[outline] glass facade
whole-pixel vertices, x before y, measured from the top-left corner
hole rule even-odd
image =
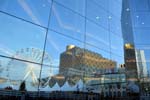
[[[148,0],[142,0],[144,1],[136,0],[129,0],[129,7],[131,16],[131,20],[133,33],[134,40],[133,38],[135,51],[136,60],[132,62],[136,62],[137,72],[137,76],[140,83],[141,90],[141,94],[143,95],[147,95],[149,92],[150,88],[148,84],[149,82],[149,70],[150,66],[149,61],[150,56],[149,53],[150,49],[149,48],[149,44],[150,42],[148,38],[149,37],[149,33],[148,35],[150,29],[149,26],[150,26],[149,19],[148,20],[149,16],[150,10],[149,12],[150,6],[150,1]]]
[[[121,96],[126,95],[126,75],[128,80],[135,80],[144,79],[149,76],[149,61],[150,57],[149,46],[149,37],[146,35],[150,32],[149,27],[150,4],[149,0],[139,1],[141,0],[37,0],[14,0],[11,2],[8,0],[1,0],[0,3],[0,88],[3,89],[10,85],[13,89],[18,90],[22,82],[25,81],[27,91],[87,91],[91,90],[97,93],[104,93],[104,96],[113,95]],[[68,90],[65,90],[64,85],[68,83]]]
[[[149,71],[149,56],[150,58],[149,51],[149,38],[148,40],[149,35],[146,33],[149,33],[149,25],[150,27],[149,18],[148,20],[150,11],[149,10],[150,4],[149,0],[144,0],[142,3],[140,0],[134,1],[136,0],[131,0],[133,1],[130,1],[131,10],[132,16],[131,14],[132,20],[133,31],[134,39],[134,43],[136,51],[137,56],[139,56],[136,58],[141,58],[141,60],[136,59],[139,64],[137,64],[137,65],[139,69],[138,68],[138,73],[142,75],[140,76],[138,77],[148,77]],[[140,68],[141,66],[143,69],[143,70]],[[135,4],[136,1],[136,6]]]

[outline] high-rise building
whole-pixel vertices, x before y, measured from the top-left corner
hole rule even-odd
[[[137,74],[137,68],[136,61],[135,52],[134,45],[127,43],[127,45],[126,43],[124,47],[125,57],[125,62],[126,72],[127,80],[130,81],[137,81],[137,77],[138,79]]]
[[[127,73],[126,75],[127,79],[127,80],[132,81],[137,81],[137,69],[136,60],[135,53],[134,38],[133,33],[132,22],[130,10],[130,4],[129,0],[123,0],[122,11],[122,19],[121,17],[122,30],[124,41],[124,53],[125,65]]]
[[[136,56],[136,61],[138,72],[138,76],[139,78],[146,77],[147,77],[147,69],[146,60],[144,52],[144,50],[135,50]]]
[[[147,19],[147,18],[149,14],[149,0],[143,0],[145,1],[137,0],[123,0],[122,11],[122,17],[121,21],[122,25],[122,30],[124,41],[124,47],[125,61],[126,69],[127,73],[131,73],[129,74],[127,74],[127,79],[133,79],[133,78],[137,80],[140,77],[139,74],[143,74],[140,76],[147,76],[147,69],[146,67],[148,63],[146,62],[146,58],[150,58],[147,56],[149,55],[145,53],[149,53],[149,49],[147,49],[147,42],[149,42],[147,36],[146,36],[149,31],[148,26],[149,28],[149,24],[144,24],[149,21]],[[143,51],[140,51],[141,50]],[[146,56],[148,57],[145,57]]]

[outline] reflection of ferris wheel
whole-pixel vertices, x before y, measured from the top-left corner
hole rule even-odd
[[[43,51],[39,49],[35,48],[24,48],[26,49],[22,49],[16,52],[16,54],[12,57],[19,59],[27,61],[28,61],[30,62],[25,62],[17,60],[15,60],[13,59],[9,61],[6,71],[7,71],[7,75],[6,75],[9,80],[13,80],[20,81],[25,80],[29,82],[33,83],[33,85],[36,85],[38,82],[40,72],[41,68],[41,63],[43,58],[43,62],[45,65],[49,65],[51,66],[44,68],[46,67],[42,68],[42,72],[47,74],[43,74],[42,77],[49,77],[49,79],[47,80],[49,80],[53,72],[52,70],[51,63],[51,59],[47,52],[46,54],[45,52],[44,57],[43,56]],[[31,63],[32,62],[34,63]],[[40,64],[37,64],[38,63]]]

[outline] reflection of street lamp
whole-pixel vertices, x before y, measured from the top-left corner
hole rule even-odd
[[[148,90],[148,88],[146,88],[146,93]]]

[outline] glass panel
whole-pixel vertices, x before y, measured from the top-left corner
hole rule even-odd
[[[122,7],[121,3],[115,1],[115,3],[113,0],[109,0],[109,11],[112,15],[113,13],[113,16],[118,17],[118,20],[121,16]]]
[[[108,10],[108,6],[109,0],[87,0],[88,2],[92,2],[94,4],[98,6],[102,9],[105,9],[107,11]]]
[[[41,66],[36,64],[26,62],[18,61],[20,60],[10,59],[0,57],[1,66],[0,77],[0,88],[5,88],[9,86],[13,88],[14,90],[18,90],[20,86],[21,82],[25,81],[26,85],[26,90],[29,91],[37,91],[38,87],[38,83],[40,82],[38,82]]]
[[[149,11],[149,0],[141,0],[143,1],[139,0],[130,0],[130,2],[134,11]]]
[[[109,35],[108,31],[103,28],[102,28],[99,26],[98,26],[95,24],[87,20],[87,26],[86,30],[87,28],[86,33],[86,43],[88,43],[97,47],[101,49],[105,50],[109,52],[110,50]]]
[[[136,45],[137,44],[148,44],[149,42],[149,37],[148,33],[150,33],[150,29],[146,28],[135,28],[134,33],[134,37]]]
[[[52,9],[52,14],[50,24],[50,29],[54,30],[58,32],[66,35],[80,40],[83,41],[84,37],[84,22],[85,22],[84,18],[63,7],[55,3],[54,2]]]
[[[110,34],[111,46],[111,53],[113,53],[119,56],[123,56],[124,54],[123,41],[123,39],[122,38],[118,36],[113,34],[113,33]]]
[[[103,74],[109,70],[106,69],[110,69],[114,67],[115,66],[115,62],[111,61],[110,58],[110,53],[108,52],[106,52],[102,50],[89,45],[86,45],[86,50],[88,51],[85,51],[85,57],[89,59],[85,59],[85,61],[90,65],[87,67],[90,67],[86,69],[88,73],[90,73],[87,69],[88,69],[94,73],[101,74]],[[97,70],[92,70],[95,69]]]
[[[132,17],[133,19],[134,27],[143,27],[141,28],[146,27],[150,27],[150,19],[149,21],[150,16],[150,12],[136,12],[138,13],[134,13]]]
[[[54,81],[52,80],[51,86],[53,86],[52,82],[53,83],[58,82],[59,85],[62,86],[64,82],[63,79],[68,80],[68,81],[70,85],[74,85],[82,78],[83,72],[81,69],[82,68],[83,54],[84,49],[83,48],[83,43],[82,43],[71,38],[69,38],[61,34],[51,31],[49,31],[47,39],[46,47],[46,51],[49,56],[51,59],[51,61],[50,62],[46,62],[44,59],[44,64],[46,64],[50,66],[54,72],[53,75]],[[58,73],[59,73],[59,75],[55,75]]]
[[[119,36],[122,37],[122,34],[121,23],[120,19],[118,19],[115,17],[113,15],[111,20],[109,20],[110,31]]]
[[[19,17],[23,18],[24,19],[40,25],[47,27],[48,23],[49,11],[50,13],[51,0],[38,0],[38,3],[37,0],[13,0],[13,2],[10,2],[10,0],[1,0],[0,3],[0,10],[13,15]]]
[[[66,7],[72,9],[70,10],[74,10],[74,11],[83,15],[85,15],[85,0],[53,0],[65,6]]]
[[[111,16],[108,16],[108,12],[103,9],[102,10],[100,6],[99,8],[99,6],[94,4],[91,0],[88,0],[87,3],[87,18],[88,18],[98,24],[107,29],[108,29],[108,19],[111,19]]]
[[[149,68],[150,64],[150,45],[142,44],[136,44],[135,55],[136,53],[136,60],[138,71],[139,76],[140,78],[150,76]]]
[[[146,49],[144,49],[140,48],[142,49],[137,49],[135,50],[136,58],[136,63],[138,71],[138,75],[140,75],[138,77],[142,78],[143,77],[147,77],[148,75],[148,70],[146,69],[149,69],[149,64],[150,56],[149,52],[150,54],[150,50]]]
[[[53,79],[53,77],[56,77],[59,71],[59,67],[56,67],[51,65],[47,66],[48,65],[43,65],[42,67],[41,78],[40,77],[41,82],[40,80],[41,84],[40,87],[41,85],[40,90],[43,91],[52,91],[51,87],[55,85],[55,83]]]
[[[46,48],[46,52],[49,56],[51,58],[51,62],[45,62],[45,61],[44,59],[44,64],[51,65],[59,67],[60,62],[60,58],[61,54],[67,50],[67,46],[71,45],[70,48],[73,48],[77,46],[77,47],[82,48],[83,48],[83,43],[77,41],[67,37],[58,33],[51,31],[49,31],[47,39]],[[69,50],[69,47],[68,48]]]
[[[122,0],[116,0],[116,1],[122,5]]]
[[[117,70],[117,69],[121,66],[119,65],[124,64],[124,57],[123,56],[121,57],[114,54],[111,54],[111,58],[113,62],[114,61],[116,64],[115,69],[116,67],[116,72]]]
[[[97,88],[95,87],[99,85],[100,83],[100,86],[102,82],[102,85],[105,81],[104,82],[105,78],[105,77],[106,76],[102,75],[106,73],[110,71],[108,70],[114,68],[115,64],[116,63],[111,60],[110,59],[110,53],[94,47],[90,45],[86,44],[86,48],[84,52],[84,56],[83,56],[84,58],[83,63],[84,61],[82,69],[83,67],[84,69],[84,82],[85,80],[86,84],[91,85],[92,90],[93,89],[98,90],[101,88]],[[96,85],[92,85],[93,84],[98,84]]]
[[[95,47],[91,45],[86,44],[86,48],[84,49],[90,50],[92,52],[97,53],[97,54],[102,56],[103,57],[107,59],[110,59],[110,52],[107,52],[101,49]]]
[[[1,19],[0,27],[1,25],[0,30],[1,30],[0,33],[1,37],[0,38],[0,55],[8,56],[10,57],[14,57],[20,59],[26,60],[34,62],[41,63],[41,59],[43,52],[44,42],[46,30],[37,26],[30,24],[15,18],[8,16],[4,14],[0,13],[0,21]]]

